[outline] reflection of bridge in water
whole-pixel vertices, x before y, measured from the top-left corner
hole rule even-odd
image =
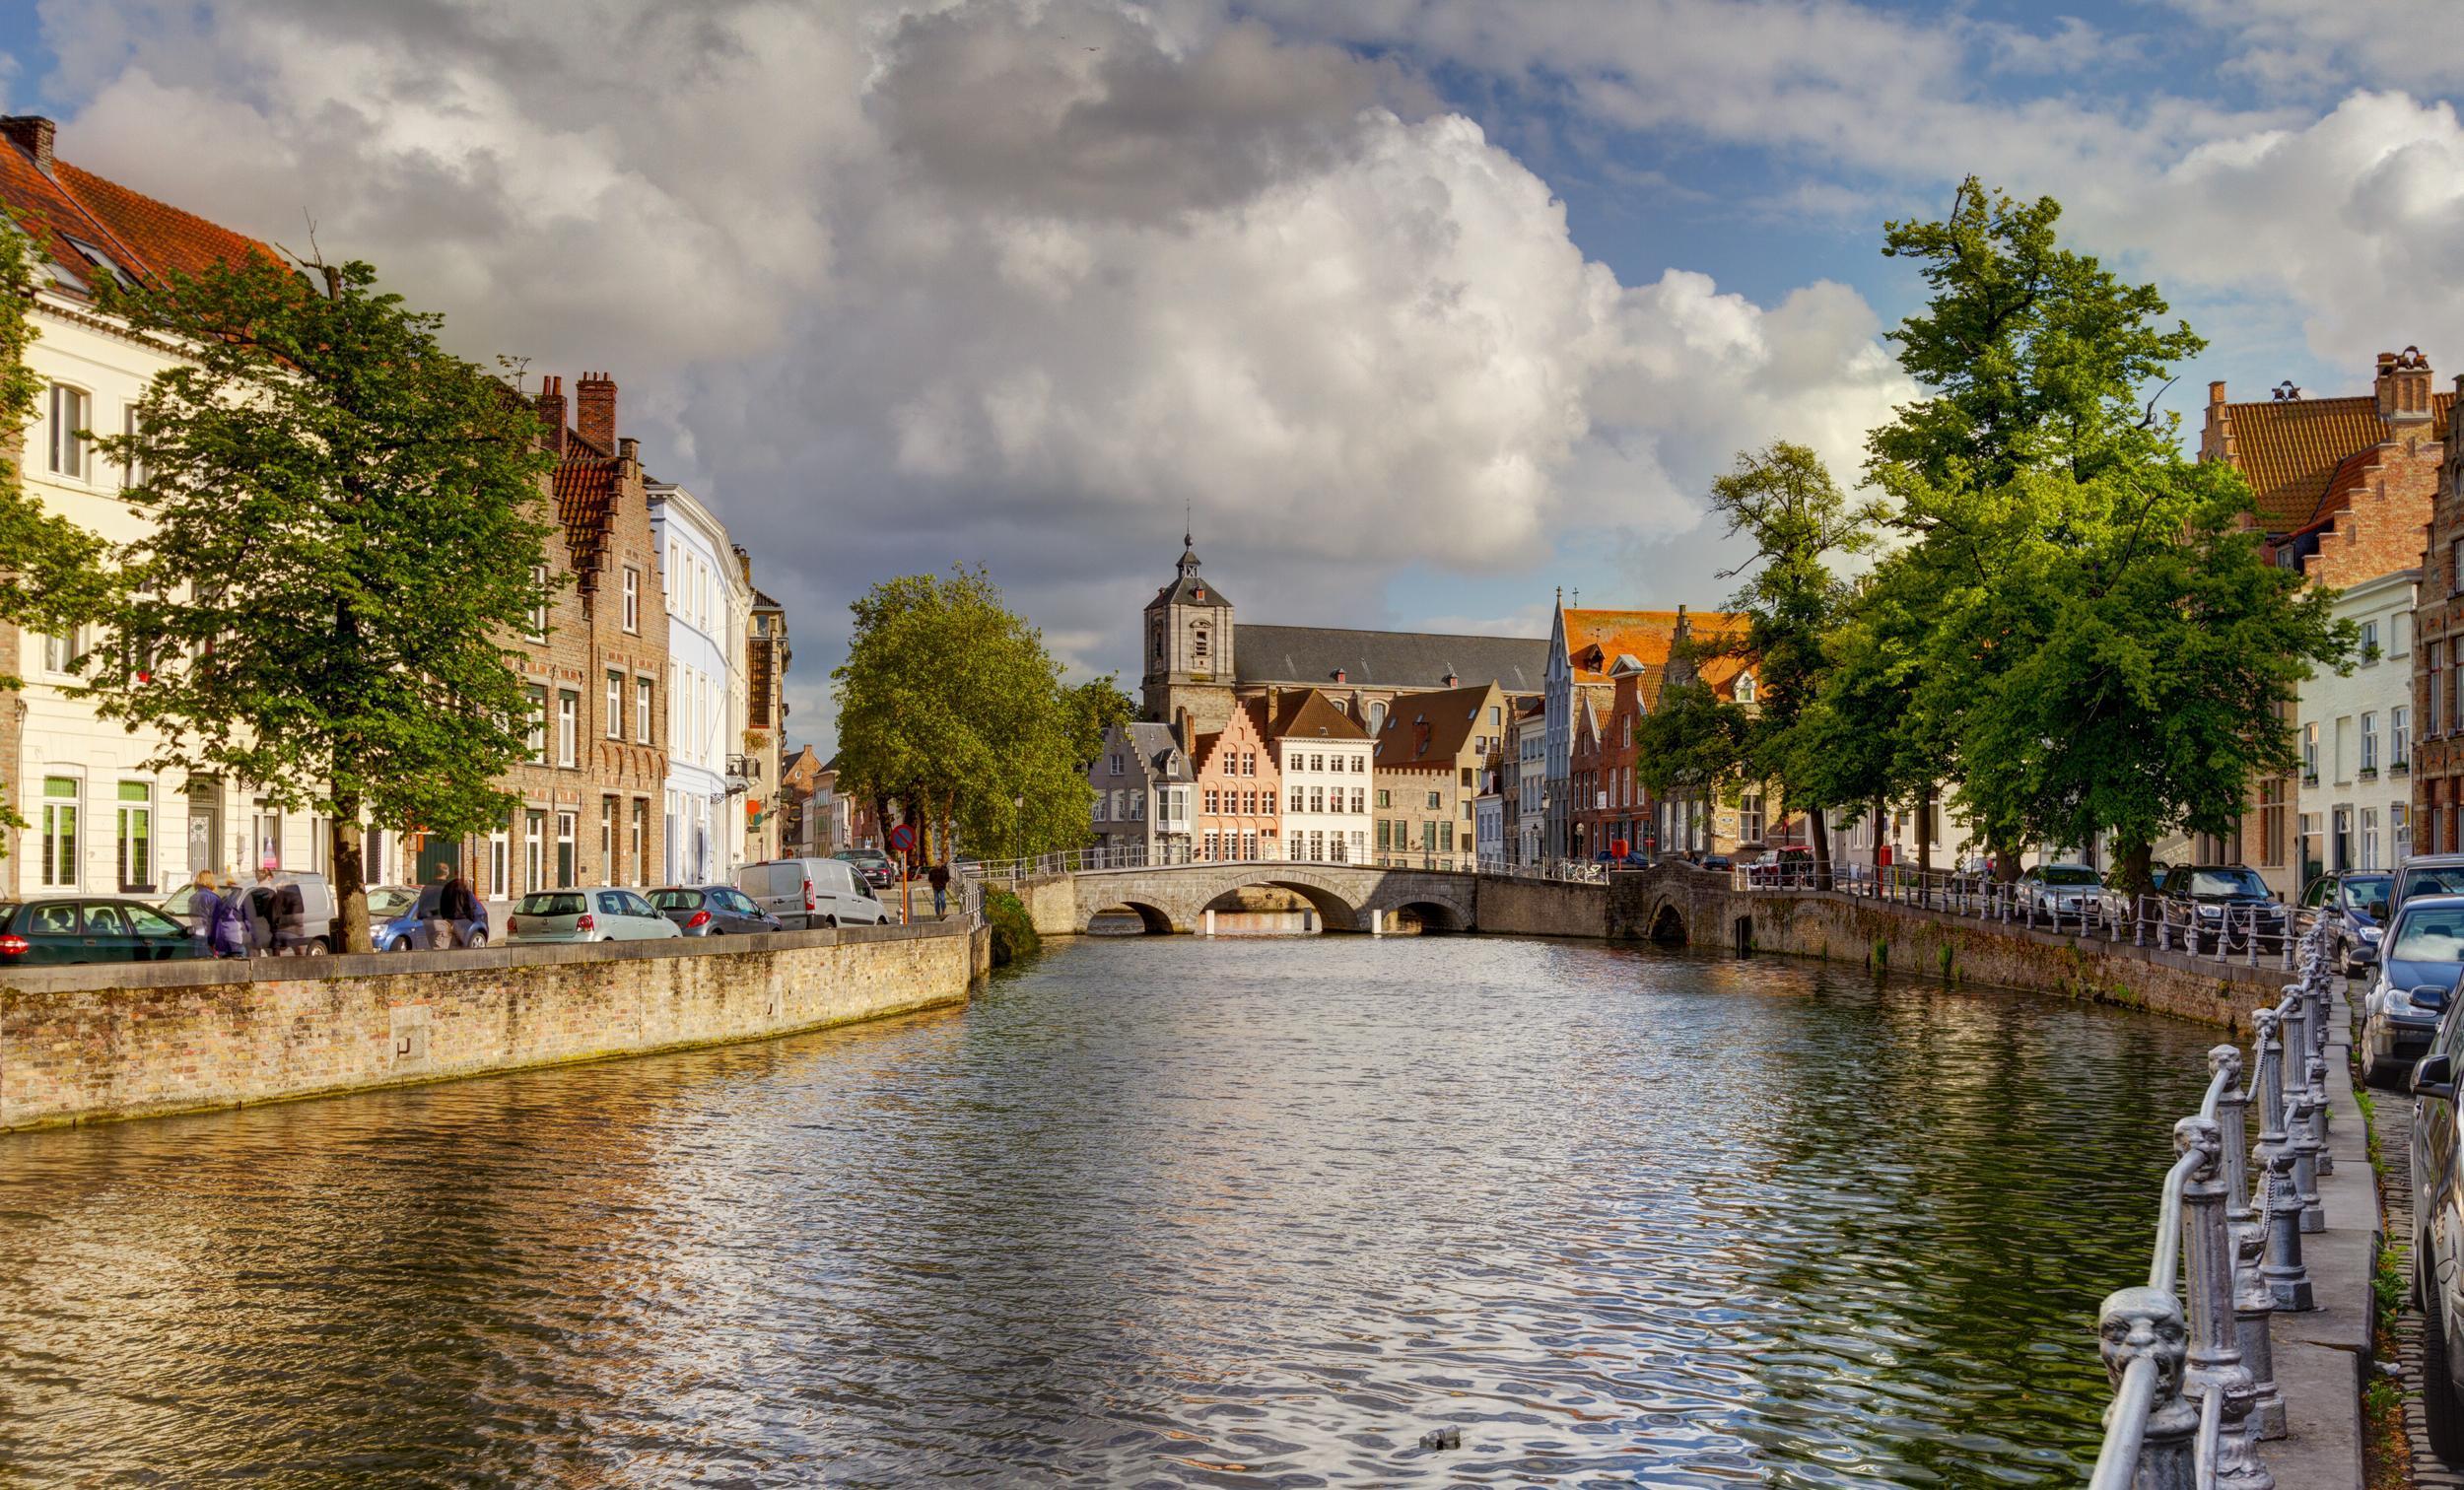
[[[1240,892],[1261,889],[1286,892],[1298,898],[1326,931],[1376,933],[1392,930],[1463,931],[1481,930],[1598,936],[1606,931],[1605,891],[1600,882],[1555,880],[1456,871],[1282,861],[1237,861],[1028,872],[1016,886],[1041,934],[1083,933],[1098,914],[1133,913],[1150,934],[1201,931],[1207,910],[1247,909]]]

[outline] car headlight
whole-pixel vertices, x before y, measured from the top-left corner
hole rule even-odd
[[[2388,984],[2383,990],[2379,1002],[2381,1012],[2391,1016],[2407,1016],[2416,1012],[2409,990]]]
[[[2383,936],[2383,928],[2375,925],[2360,927],[2359,934],[2363,941],[2375,943],[2381,940]]]
[[[2224,908],[2217,906],[2200,906],[2197,913],[2204,918],[2214,919],[2223,917]]]

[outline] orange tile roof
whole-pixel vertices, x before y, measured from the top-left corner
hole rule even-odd
[[[577,582],[584,592],[593,591],[616,496],[617,461],[570,454],[554,468],[553,487],[558,518],[564,527]]]
[[[1338,708],[1320,690],[1308,689],[1281,694],[1271,726],[1260,731],[1267,739],[1300,736],[1364,741],[1369,738],[1364,728],[1346,711]]]
[[[24,216],[42,248],[56,262],[89,283],[106,271],[66,240],[74,237],[96,246],[131,275],[157,280],[170,271],[195,274],[218,263],[255,256],[280,264],[283,257],[270,245],[152,198],[55,158],[51,174],[44,174],[29,152],[14,141],[0,140],[0,203]]]
[[[1400,696],[1393,701],[1374,755],[1377,769],[1455,769],[1466,746],[1481,729],[1481,712],[1488,705],[1494,683],[1422,694]]]
[[[1744,636],[1750,621],[1744,613],[1568,609],[1562,612],[1568,658],[1578,683],[1606,683],[1619,656],[1630,656],[1646,667],[1666,665],[1681,615],[1697,640]]]
[[[2388,441],[2391,434],[2373,395],[2224,403],[2221,416],[2230,439],[2231,460],[2253,490],[2259,522],[2268,532],[2283,533],[2303,528],[2344,505],[2360,482],[2359,467],[2351,458]],[[2445,440],[2454,392],[2432,392],[2432,439]]]

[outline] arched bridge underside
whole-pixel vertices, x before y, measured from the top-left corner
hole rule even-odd
[[[1262,887],[1290,891],[1305,900],[1328,931],[1371,931],[1373,912],[1384,929],[1407,919],[1430,931],[1472,930],[1476,926],[1477,878],[1472,874],[1260,861],[1081,872],[1074,876],[1074,929],[1084,931],[1096,915],[1125,907],[1138,914],[1149,932],[1196,931],[1202,927],[1204,909],[1224,897],[1245,888]]]

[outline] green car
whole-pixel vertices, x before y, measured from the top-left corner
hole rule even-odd
[[[206,956],[205,944],[180,923],[144,901],[59,895],[0,904],[0,969],[55,965],[182,960]]]
[[[680,929],[636,890],[603,886],[532,893],[521,900],[507,920],[506,945],[565,944],[676,938]]]

